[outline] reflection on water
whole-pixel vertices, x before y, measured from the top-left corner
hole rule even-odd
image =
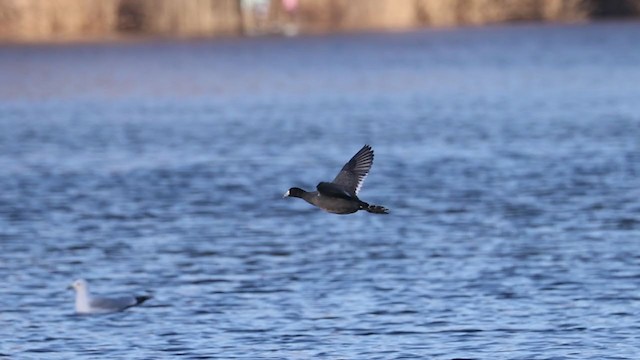
[[[3,280],[0,353],[18,358],[121,357],[255,358],[562,358],[632,358],[637,355],[640,261],[636,251],[640,228],[640,101],[640,49],[636,45],[639,24],[603,24],[566,27],[503,27],[394,34],[147,44],[5,47],[0,50],[0,273]],[[329,215],[300,202],[280,200],[289,186],[312,187],[319,181],[331,179],[347,159],[365,143],[373,144],[377,158],[361,195],[370,202],[388,205],[393,215]],[[155,298],[141,307],[108,316],[73,316],[72,294],[63,288],[80,275],[91,280],[96,292],[150,290]]]

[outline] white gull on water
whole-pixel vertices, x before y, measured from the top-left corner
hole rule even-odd
[[[87,280],[82,279],[78,279],[69,286],[75,290],[75,311],[79,314],[99,314],[122,311],[123,310],[133,306],[140,305],[152,296],[131,296],[133,295],[114,297],[106,297],[94,296],[89,292]]]

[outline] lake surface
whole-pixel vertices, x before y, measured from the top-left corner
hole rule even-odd
[[[339,36],[109,44],[0,46],[0,342],[0,354],[17,359],[124,358],[256,359],[638,359],[640,349],[640,23],[605,23],[570,26],[530,25]],[[331,180],[346,161],[366,142],[372,145],[377,157],[360,194],[363,200],[391,208],[390,216],[362,213],[345,216],[328,214],[297,199],[280,198],[290,186],[313,189],[319,181]],[[142,306],[111,315],[78,316],[73,313],[73,294],[65,287],[82,276],[96,293],[152,293],[155,297]]]

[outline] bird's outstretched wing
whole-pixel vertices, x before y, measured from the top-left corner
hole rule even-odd
[[[360,190],[364,181],[370,170],[373,163],[374,154],[372,148],[368,145],[364,145],[345,165],[333,181],[333,183],[338,185],[345,189],[351,196],[356,196]]]

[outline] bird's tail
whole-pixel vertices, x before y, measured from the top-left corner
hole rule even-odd
[[[134,305],[139,305],[152,298],[152,296],[136,296],[136,304]]]
[[[362,210],[365,210],[370,213],[379,214],[389,214],[389,210],[386,208],[382,206],[378,205],[371,205],[365,202],[361,202],[360,205]]]

